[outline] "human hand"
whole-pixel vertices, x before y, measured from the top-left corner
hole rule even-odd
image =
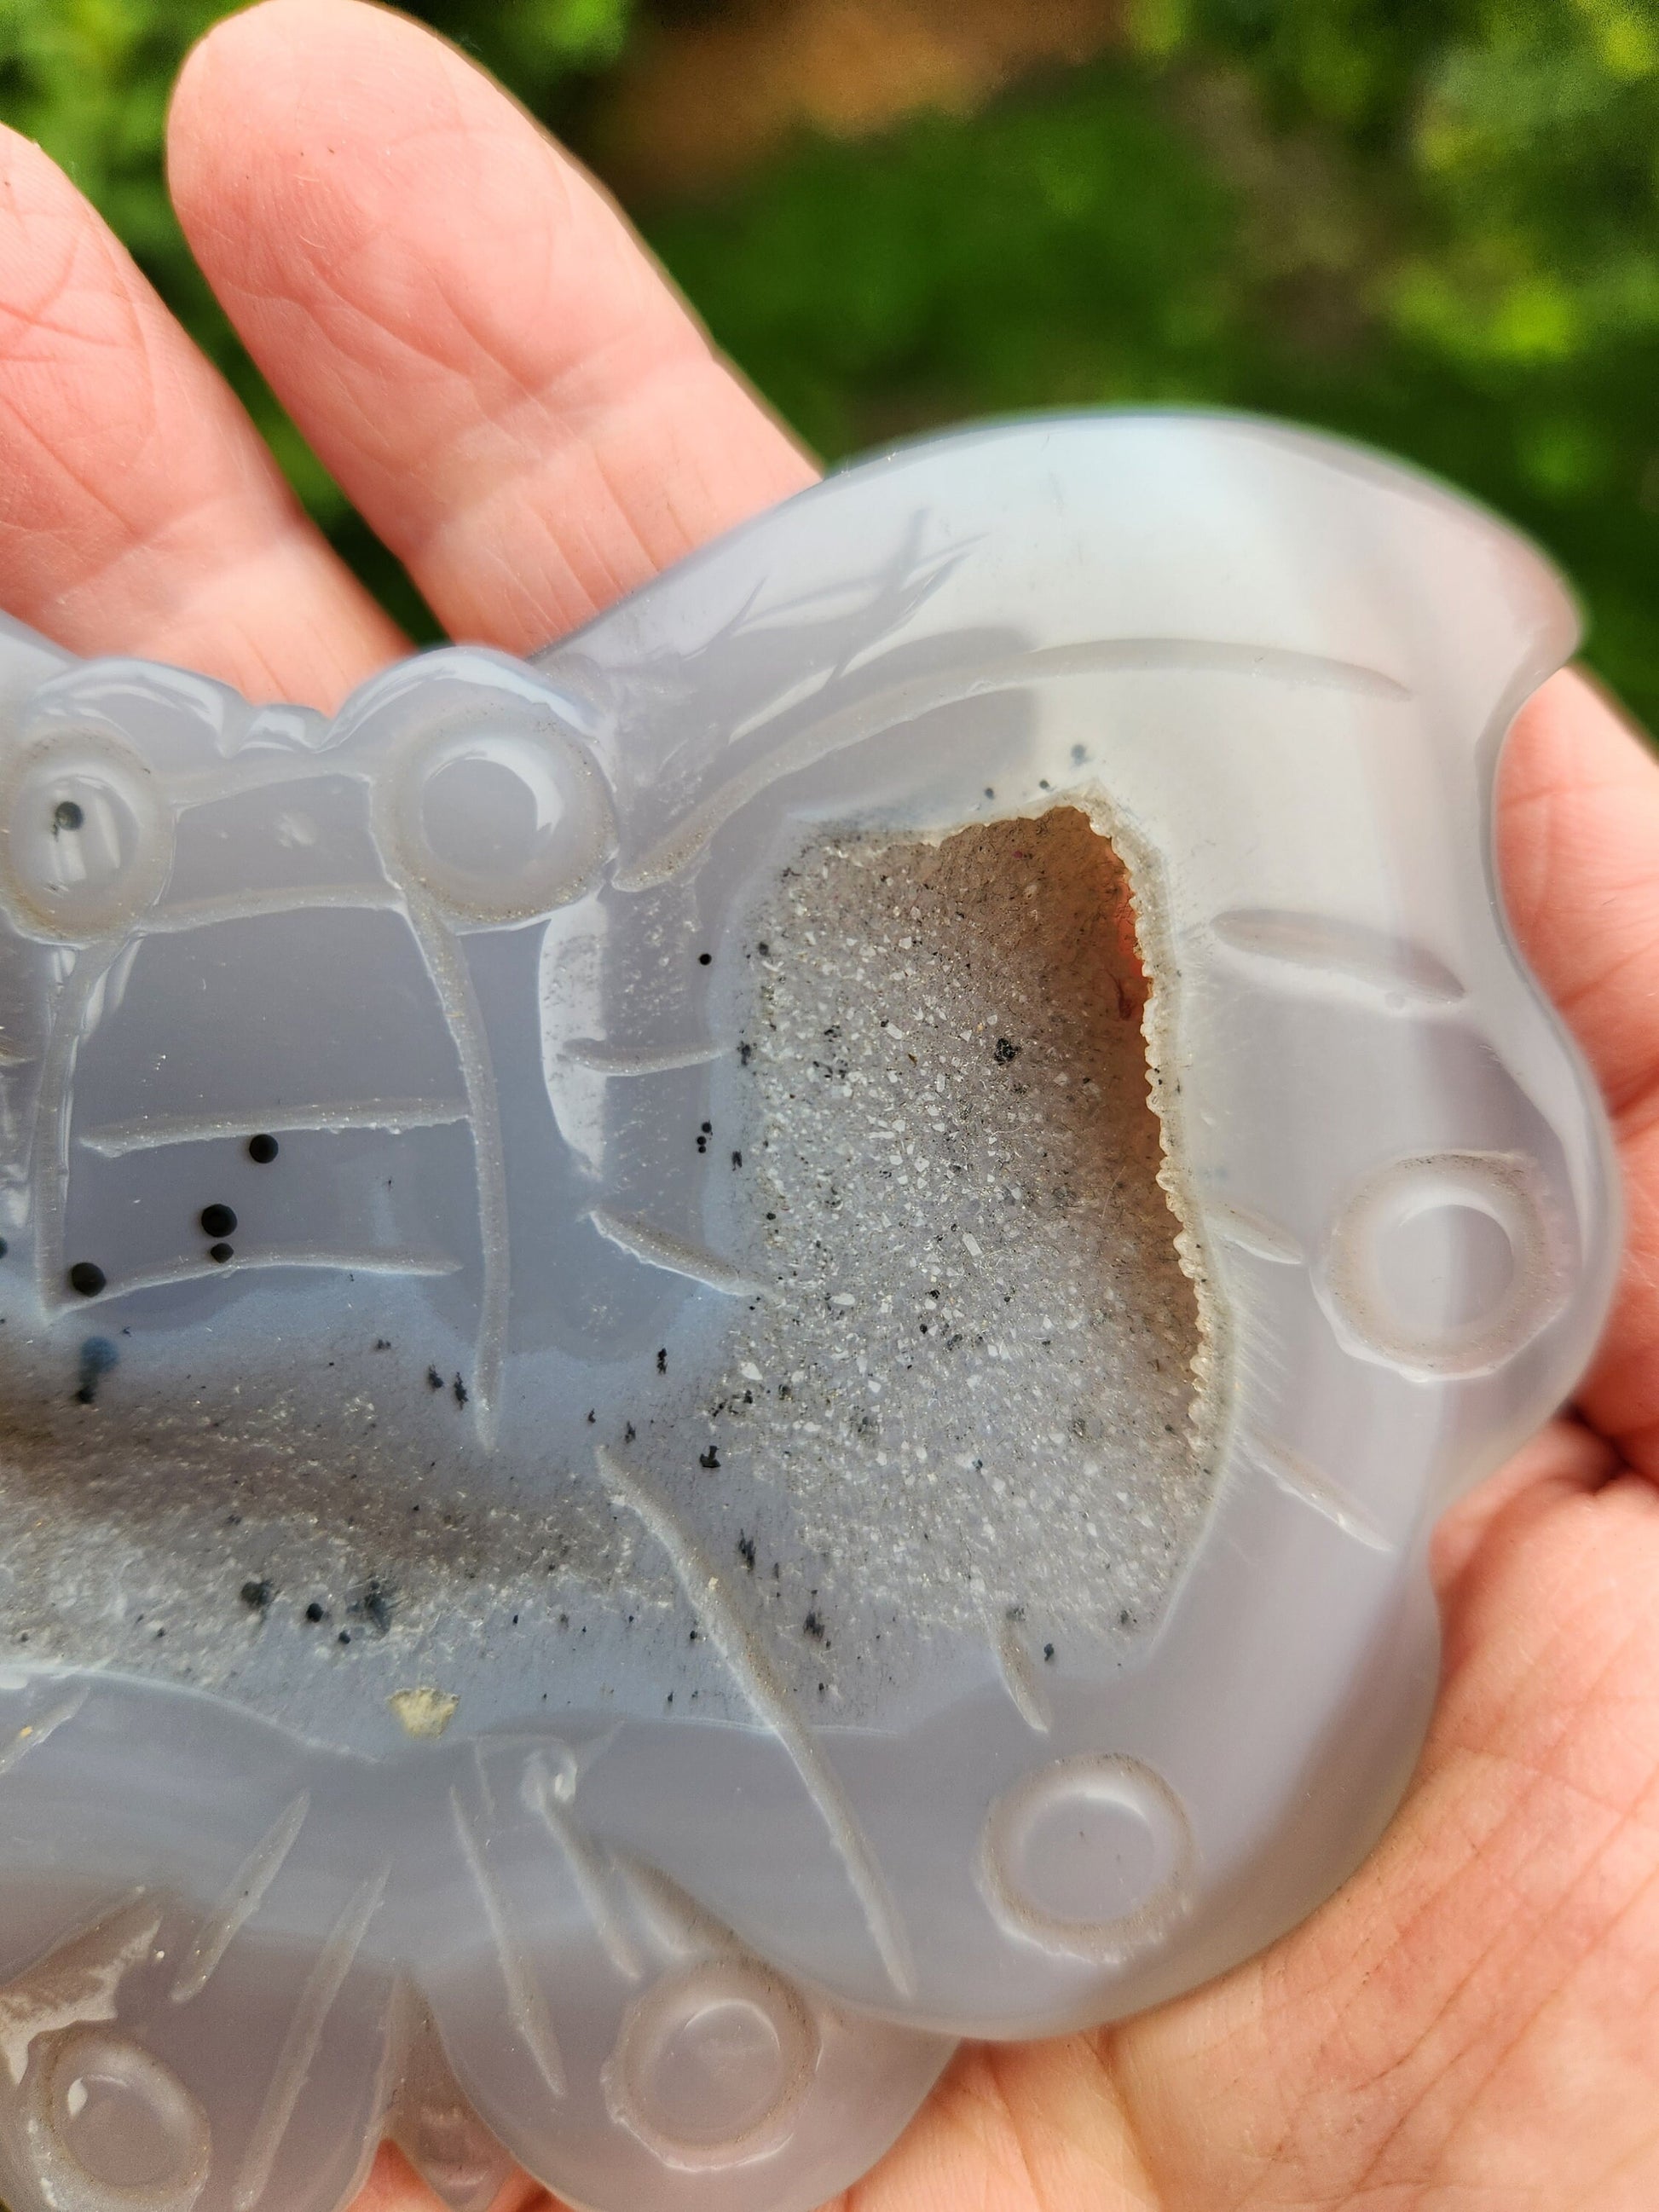
[[[1614,1112],[1627,1187],[1630,1240],[1620,1297],[1601,1357],[1577,1404],[1443,1528],[1436,1553],[1447,1640],[1443,1693],[1418,1776],[1393,1828],[1366,1866],[1305,1925],[1223,1980],[1122,2027],[1036,2045],[965,2049],[900,2145],[844,2202],[842,2212],[1237,2212],[1364,2206],[1367,2212],[1652,2212],[1659,2190],[1659,770],[1587,682],[1570,674],[1545,687],[1511,738],[1502,782],[1498,843],[1508,899],[1528,953],[1590,1056]],[[173,195],[198,259],[266,374],[327,465],[454,634],[524,652],[553,639],[704,538],[809,481],[811,465],[719,362],[603,198],[463,58],[406,21],[346,0],[270,0],[216,29],[185,66],[170,128]],[[80,651],[131,650],[214,672],[255,696],[333,702],[404,643],[301,514],[240,410],[69,183],[26,141],[0,143],[0,605]],[[362,2212],[416,2212],[434,2203],[394,2153],[377,2161]],[[501,2212],[547,2203],[521,2179]]]

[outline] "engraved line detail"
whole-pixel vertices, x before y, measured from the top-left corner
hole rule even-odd
[[[240,1273],[287,1269],[330,1270],[374,1275],[441,1277],[457,1273],[463,1263],[446,1255],[395,1250],[361,1254],[301,1250],[235,1256],[225,1262],[188,1261],[112,1283],[91,1298],[77,1298],[77,1306],[92,1306],[139,1291],[198,1279],[218,1279]]]
[[[483,1019],[464,952],[430,897],[411,883],[406,891],[410,923],[434,981],[459,1061],[473,1136],[483,1274],[471,1400],[476,1432],[487,1449],[495,1443],[507,1325],[510,1270],[506,1164],[496,1084]]]
[[[125,937],[103,939],[82,950],[61,987],[52,1015],[42,1065],[32,1140],[30,1180],[35,1206],[34,1259],[38,1298],[45,1313],[52,1317],[69,1304],[63,1288],[64,1215],[70,1163],[70,1127],[73,1073],[86,1019],[94,995],[125,948]]]
[[[0,1778],[8,1774],[27,1756],[79,1714],[90,1694],[89,1687],[83,1686],[46,1711],[39,1720],[25,1723],[0,1753]]]
[[[325,1103],[199,1115],[155,1115],[78,1133],[76,1141],[102,1158],[117,1158],[137,1152],[245,1135],[252,1127],[272,1133],[337,1133],[356,1128],[398,1133],[410,1128],[450,1126],[465,1122],[469,1115],[465,1102],[413,1099]]]
[[[715,1957],[742,1954],[744,1948],[728,1927],[708,1912],[660,1869],[629,1854],[618,1852],[616,1859],[620,1872],[650,1924],[656,1939],[681,1957],[700,1954]]]
[[[902,1925],[882,1872],[839,1778],[790,1702],[787,1692],[753,1639],[733,1599],[696,1540],[651,1485],[603,1444],[596,1451],[600,1474],[617,1503],[631,1510],[665,1553],[684,1595],[757,1714],[770,1726],[797,1769],[832,1838],[891,1984],[901,1996],[914,1995],[915,1977]]]
[[[1206,1202],[1202,1208],[1205,1224],[1215,1236],[1264,1261],[1284,1265],[1305,1265],[1307,1255],[1291,1232],[1252,1210],[1230,1204]]]
[[[1467,998],[1466,988],[1447,964],[1425,947],[1335,915],[1264,909],[1239,909],[1216,915],[1210,925],[1217,939],[1231,951],[1307,972],[1311,976],[1352,981],[1430,1006],[1453,1005]]]
[[[617,1970],[630,1981],[638,1981],[644,1972],[644,1963],[616,1903],[601,1853],[569,1818],[558,1799],[558,1784],[538,1753],[528,1761],[524,1777],[524,1799],[563,1853],[584,1908],[605,1952]]]
[[[565,2094],[566,2079],[560,2048],[541,1991],[531,1978],[508,1924],[506,1906],[479,1840],[462,1806],[458,1791],[452,1788],[449,1799],[459,1840],[483,1904],[507,1995],[509,2016],[550,2093],[557,2099]]]
[[[307,1978],[285,2036],[266,2096],[252,2132],[230,2199],[235,2212],[251,2212],[266,2189],[283,2136],[314,2064],[326,2022],[384,1893],[392,1870],[388,1863],[361,1884],[343,1910]]]
[[[1051,1704],[1019,1630],[1018,1622],[1006,1616],[999,1622],[988,1619],[988,1631],[1010,1697],[1029,1727],[1036,1733],[1047,1735],[1054,1723]]]
[[[656,1048],[633,1048],[601,1040],[577,1039],[566,1042],[562,1055],[568,1063],[604,1075],[623,1077],[644,1076],[711,1064],[721,1057],[727,1048],[713,1044]]]
[[[596,1206],[590,1210],[588,1218],[604,1237],[643,1263],[695,1280],[726,1295],[747,1298],[763,1295],[765,1286],[714,1254],[686,1243],[645,1222]]]
[[[896,723],[980,696],[1024,687],[1045,678],[1109,672],[1230,673],[1310,686],[1326,686],[1396,703],[1411,700],[1411,689],[1380,669],[1281,647],[1188,638],[1091,640],[993,659],[962,674],[917,676],[877,690],[778,745],[763,759],[750,762],[693,808],[684,821],[614,878],[617,889],[629,892],[651,888],[677,874],[740,807],[770,785]]]
[[[131,926],[134,936],[155,936],[189,933],[208,925],[307,910],[398,910],[404,904],[403,896],[391,884],[297,885],[266,891],[233,892],[150,908]]]
[[[295,1842],[310,1808],[310,1793],[302,1790],[245,1858],[201,1928],[182,1964],[171,1991],[173,2003],[189,2002],[204,1990],[234,1937],[258,1908]]]
[[[1394,1542],[1361,1505],[1334,1481],[1288,1448],[1255,1435],[1247,1440],[1249,1454],[1282,1490],[1296,1498],[1366,1547],[1383,1553],[1395,1551]]]

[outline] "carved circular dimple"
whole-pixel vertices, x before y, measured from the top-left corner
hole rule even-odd
[[[399,879],[418,883],[456,920],[487,923],[529,919],[572,902],[592,887],[615,845],[614,820],[606,785],[586,752],[544,713],[514,720],[506,705],[493,702],[488,716],[418,732],[387,761],[374,787],[375,827],[387,865]]]
[[[1350,1341],[1364,1353],[1424,1376],[1470,1376],[1489,1370],[1524,1347],[1558,1310],[1563,1292],[1559,1241],[1540,1169],[1525,1154],[1449,1150],[1395,1160],[1368,1176],[1345,1200],[1332,1229],[1323,1275],[1335,1318]]]
[[[135,2041],[111,2029],[82,2027],[56,2039],[38,2067],[28,2131],[47,2202],[71,2212],[189,2212],[207,2177],[212,2146],[209,2122],[199,2103],[168,2067]]]
[[[726,2168],[771,2154],[788,2140],[815,2072],[820,2047],[817,2026],[799,1993],[776,1976],[743,1959],[705,1961],[665,1976],[631,2005],[602,2078],[611,2115],[666,2165],[689,2172]]]
[[[125,929],[153,904],[167,881],[173,852],[171,821],[152,775],[135,750],[106,733],[67,729],[26,746],[0,779],[0,897],[25,933],[80,944]]]
[[[1159,1942],[1189,1907],[1194,1851],[1189,1821],[1176,1794],[1149,1765],[1127,1754],[1103,1754],[1058,1760],[1028,1776],[996,1801],[986,1820],[980,1856],[981,1880],[994,1908],[1007,1926],[1048,1949],[1116,1966]]]

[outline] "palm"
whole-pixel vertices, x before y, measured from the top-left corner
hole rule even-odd
[[[1124,2027],[1048,2045],[963,2052],[927,2112],[842,2212],[1068,2212],[1560,2208],[1613,2212],[1659,2201],[1659,772],[1585,683],[1560,678],[1528,714],[1507,763],[1499,844],[1516,926],[1600,1073],[1619,1120],[1632,1222],[1625,1290],[1601,1361],[1578,1403],[1442,1532],[1447,1674],[1432,1737],[1408,1803],[1370,1863],[1304,1928],[1218,1984]],[[185,70],[172,124],[173,187],[197,255],[268,376],[329,465],[453,632],[520,650],[544,642],[715,531],[805,483],[811,466],[716,360],[603,200],[463,60],[406,23],[345,0],[273,0],[215,32]],[[244,416],[70,185],[24,140],[6,140],[0,222],[0,605],[77,648],[130,649],[203,667],[256,694],[331,702],[401,647],[397,633],[300,515]],[[432,2200],[389,2154],[369,2189],[377,2212],[412,2212]]]

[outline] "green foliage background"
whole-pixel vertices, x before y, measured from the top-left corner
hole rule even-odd
[[[722,343],[827,458],[937,421],[1038,405],[1177,398],[1257,407],[1342,428],[1413,457],[1474,490],[1530,528],[1565,563],[1591,613],[1590,656],[1644,716],[1659,721],[1659,7],[1642,0],[1126,0],[1125,37],[1105,60],[1028,81],[975,116],[925,115],[872,140],[800,140],[712,201],[636,208],[636,218]],[[110,217],[161,289],[246,395],[309,505],[404,619],[421,620],[407,584],[373,544],[244,361],[190,262],[161,188],[160,143],[167,89],[184,49],[222,9],[210,0],[0,0],[0,116],[43,141]],[[436,0],[414,11],[466,46],[582,150],[596,83],[653,24],[642,0]]]

